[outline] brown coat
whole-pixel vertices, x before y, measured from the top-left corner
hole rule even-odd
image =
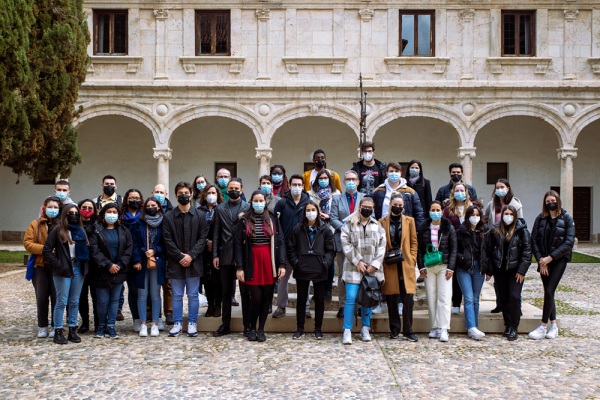
[[[402,223],[401,250],[405,260],[402,264],[402,269],[404,278],[404,282],[407,294],[416,294],[416,280],[415,267],[417,259],[418,247],[417,236],[414,218],[402,215],[401,219]],[[398,273],[396,265],[388,265],[384,263],[385,282],[382,288],[382,294],[389,295],[400,294],[400,290]],[[390,235],[390,215],[380,220],[382,226],[386,233],[386,253],[392,249],[392,243]]]
[[[32,221],[25,233],[23,243],[26,251],[37,256],[34,263],[35,267],[44,266],[44,259],[42,256],[42,251],[48,235],[46,224],[47,219],[44,215],[37,220]],[[38,234],[38,225],[40,230],[39,235],[39,240],[37,240]],[[39,225],[37,224],[39,219]]]

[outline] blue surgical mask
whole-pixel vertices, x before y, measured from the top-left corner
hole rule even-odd
[[[410,176],[414,177],[419,175],[420,171],[421,170],[417,169],[412,168],[410,169],[409,170]]]
[[[496,196],[500,197],[501,198],[506,196],[508,192],[506,189],[496,189],[495,192]]]
[[[464,192],[458,192],[454,193],[454,198],[459,201],[463,201],[466,200],[466,193]]]
[[[113,224],[117,222],[118,218],[118,214],[106,213],[104,216],[105,222],[108,224]]]
[[[253,209],[258,212],[259,212],[263,211],[265,207],[265,203],[263,202],[259,202],[257,203],[252,203]]]
[[[281,174],[271,174],[272,178],[275,183],[280,183],[283,179],[283,175]]]
[[[396,182],[400,180],[401,176],[402,175],[398,172],[390,172],[388,175],[388,179],[392,182]]]
[[[165,199],[165,195],[161,194],[160,194],[156,193],[158,194],[153,194],[154,197],[158,199],[157,200],[161,203],[159,204],[163,204]]]
[[[229,178],[219,178],[218,181],[219,184],[222,188],[227,187],[228,184],[230,180]]]
[[[260,186],[263,193],[267,195],[271,193],[272,191],[272,187],[273,186],[264,184]]]
[[[354,181],[348,181],[345,183],[346,189],[349,192],[353,192],[355,191],[357,187],[357,183]]]
[[[47,208],[45,212],[47,217],[52,219],[57,217],[59,213],[59,209]]]
[[[329,186],[329,180],[327,179],[319,179],[318,183],[321,188],[325,188]]]
[[[430,212],[430,217],[435,221],[439,221],[442,217],[442,212]]]
[[[67,192],[57,191],[56,193],[56,197],[57,197],[62,201],[66,200],[68,196]]]
[[[196,186],[198,190],[202,190],[206,187],[206,183],[200,183],[202,184],[197,184]]]

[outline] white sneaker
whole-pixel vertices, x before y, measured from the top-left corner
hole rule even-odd
[[[449,336],[448,338],[448,333],[446,329],[440,329],[440,333],[439,340],[442,342],[448,342]]]
[[[43,327],[42,329],[41,327],[37,335],[38,338],[46,338],[48,335],[48,327]]]
[[[476,340],[479,340],[485,336],[485,334],[477,329],[478,328],[470,328],[468,331],[468,336]]]
[[[403,314],[403,303],[399,303],[401,304],[398,304],[398,311],[400,316],[404,315]]]
[[[381,314],[382,312],[381,302],[378,306],[372,309],[372,314]]]
[[[145,324],[144,324],[140,326],[139,335],[141,337],[147,337],[148,335],[147,329],[147,325]]]
[[[383,313],[388,313],[388,305],[385,303],[380,303],[381,311]]]
[[[169,333],[169,337],[175,337],[179,336],[182,332],[182,324],[180,323],[175,323]]]
[[[454,315],[459,315],[460,313],[460,307],[454,307],[453,306],[451,314],[452,313]]]
[[[540,325],[540,326],[533,331],[528,334],[528,335],[531,339],[538,340],[545,338],[546,334],[547,326]]]
[[[429,334],[429,338],[435,339],[440,337],[440,329],[436,328],[432,330],[431,331]]]
[[[370,328],[365,326],[361,327],[360,338],[363,341],[371,341],[371,337],[369,332]]]
[[[345,329],[343,333],[343,344],[352,344],[352,334],[350,329]]]
[[[545,336],[548,339],[553,339],[558,337],[559,332],[556,324],[551,324],[551,326],[548,332]]]
[[[133,330],[136,332],[140,332],[141,328],[141,320],[139,319],[134,319],[133,322]]]
[[[54,327],[49,327],[48,336],[48,338],[54,338],[55,332],[55,331]]]
[[[162,319],[158,319],[157,324],[158,328],[160,331],[164,331],[165,329],[165,327],[164,327]]]
[[[150,336],[153,337],[158,337],[159,335],[159,328],[158,326],[153,324],[151,328],[151,331]]]
[[[197,324],[195,323],[190,322],[188,323],[187,336],[190,337],[195,337],[198,335],[197,328]]]

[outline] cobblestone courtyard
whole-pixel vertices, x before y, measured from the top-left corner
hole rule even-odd
[[[55,345],[48,339],[37,339],[35,303],[33,288],[21,272],[0,278],[2,293],[0,300],[0,399],[112,398],[237,398],[276,399],[299,398],[329,399],[336,398],[421,398],[425,399],[470,398],[518,399],[551,398],[569,399],[600,398],[600,373],[598,365],[600,358],[600,279],[597,264],[572,264],[557,293],[557,305],[562,323],[561,335],[555,340],[531,341],[521,334],[518,341],[510,343],[498,335],[489,335],[478,343],[461,334],[451,334],[449,344],[431,340],[419,333],[419,342],[392,341],[382,334],[375,334],[371,343],[361,343],[355,334],[353,346],[341,346],[341,335],[326,334],[325,340],[318,342],[308,335],[300,341],[292,341],[291,334],[268,334],[267,343],[250,343],[239,332],[220,339],[202,333],[196,338],[168,338],[164,331],[159,338],[139,338],[132,330],[129,318],[117,324],[120,340],[94,339],[91,334],[82,335],[82,344]],[[524,300],[540,307],[541,282],[532,265],[523,293]]]

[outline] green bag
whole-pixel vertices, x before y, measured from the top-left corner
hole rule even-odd
[[[425,266],[429,268],[430,267],[434,267],[443,264],[443,253],[440,251],[435,249],[433,245],[429,244],[427,247],[427,253],[423,256]],[[430,249],[431,246],[431,251]]]

